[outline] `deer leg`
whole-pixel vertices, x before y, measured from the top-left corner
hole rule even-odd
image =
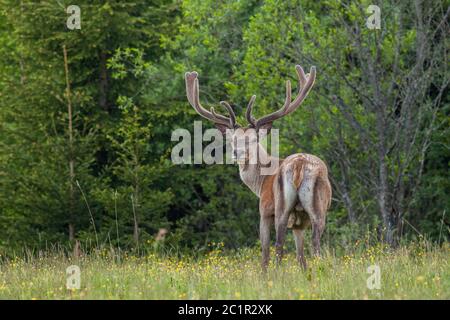
[[[278,265],[281,263],[283,256],[283,249],[286,235],[289,215],[289,212],[285,211],[280,214],[276,216],[275,220],[276,232],[276,261]]]
[[[320,239],[323,233],[325,225],[325,220],[322,218],[320,218],[315,221],[312,222],[312,239],[314,255],[316,256],[320,256]]]
[[[315,256],[320,256],[320,239],[324,229],[325,225],[325,212],[321,212],[323,211],[320,206],[321,204],[318,200],[319,194],[316,194],[317,190],[315,187],[317,179],[317,176],[312,176],[308,177],[305,177],[300,187],[299,192],[299,197],[302,205],[304,209],[307,213],[310,219],[312,226],[312,237],[313,251]]]
[[[307,268],[307,266],[306,259],[304,253],[304,230],[298,228],[294,228],[293,231],[296,247],[296,252],[297,260],[304,270],[308,269]]]
[[[261,216],[260,223],[260,240],[261,244],[262,258],[261,265],[263,272],[266,272],[267,270],[268,265],[270,256],[270,228],[272,224],[273,218],[273,216],[267,217]]]
[[[293,184],[289,183],[283,175],[280,175],[277,181],[275,195],[275,218],[276,240],[276,259],[278,266],[281,262],[283,257],[283,250],[287,229],[290,214],[298,200],[297,199],[297,193],[296,189]]]

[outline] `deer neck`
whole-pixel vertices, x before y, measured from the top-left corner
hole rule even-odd
[[[267,153],[263,146],[258,143],[258,149],[257,155],[251,153],[247,163],[243,164],[239,164],[239,170],[241,179],[249,188],[249,189],[259,197],[261,192],[262,187],[264,180],[268,175],[266,170],[262,170],[266,167],[273,165],[279,165],[279,159],[271,156]],[[254,159],[255,155],[258,159]]]

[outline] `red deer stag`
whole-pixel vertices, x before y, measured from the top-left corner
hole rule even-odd
[[[260,132],[266,133],[271,128],[273,121],[285,116],[294,111],[299,107],[308,94],[314,83],[316,75],[315,67],[312,67],[309,74],[305,74],[301,66],[297,65],[296,69],[298,78],[300,84],[297,96],[292,102],[290,80],[286,81],[286,97],[284,105],[277,111],[258,119],[252,117],[252,108],[256,97],[252,96],[246,111],[246,116],[249,126],[242,129],[236,122],[236,116],[230,104],[225,101],[219,102],[229,113],[228,117],[215,112],[212,107],[209,111],[202,107],[199,101],[199,85],[197,72],[187,72],[185,76],[187,97],[193,108],[203,117],[212,121],[221,132],[225,133],[227,129],[231,130],[232,136],[232,149],[234,158],[238,160],[240,175],[243,182],[259,197],[260,225],[260,238],[262,249],[262,269],[266,270],[269,262],[270,244],[270,226],[275,223],[276,237],[276,251],[277,263],[281,263],[287,228],[292,228],[295,239],[297,259],[301,266],[306,269],[306,260],[304,254],[304,231],[307,227],[312,226],[312,243],[315,256],[320,254],[320,239],[325,227],[326,214],[331,202],[331,188],[329,180],[327,167],[323,161],[314,155],[299,153],[291,155],[284,159],[275,158],[268,154],[259,142]],[[272,162],[277,163],[276,169],[270,175],[262,174],[263,165],[262,159],[265,163]],[[250,131],[257,133],[252,135],[246,134]],[[256,148],[257,152],[250,152]]]

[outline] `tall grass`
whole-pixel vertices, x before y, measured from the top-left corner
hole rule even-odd
[[[326,248],[321,258],[309,259],[309,270],[305,273],[298,266],[292,253],[288,253],[280,268],[272,265],[266,275],[261,273],[259,263],[259,248],[253,248],[234,251],[223,251],[221,245],[216,245],[210,252],[196,256],[170,253],[164,254],[150,252],[144,256],[138,257],[124,253],[118,254],[112,250],[99,250],[75,259],[70,257],[62,250],[11,258],[0,257],[0,298],[5,299],[450,299],[450,246],[446,243],[440,247],[424,242],[406,245],[393,250],[382,245],[366,246],[356,243],[354,249],[344,254],[337,254]],[[67,290],[65,269],[74,263],[81,268],[81,288],[77,290]],[[381,289],[367,289],[368,266],[378,264],[381,271]]]

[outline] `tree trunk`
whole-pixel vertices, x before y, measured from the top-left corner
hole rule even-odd
[[[69,241],[73,242],[75,238],[74,213],[74,179],[75,175],[74,166],[73,141],[73,136],[72,113],[71,96],[68,65],[67,52],[65,44],[63,47],[64,61],[66,84],[66,95],[67,103],[68,117],[69,149],[69,212]]]
[[[104,110],[108,112],[111,110],[109,110],[108,95],[108,77],[107,64],[107,55],[103,50],[100,54],[99,61],[99,106]]]
[[[133,239],[136,245],[136,248],[139,249],[139,224],[137,216],[137,212],[138,202],[137,190],[135,188],[135,194],[131,196],[133,212],[134,223],[133,232]]]
[[[344,204],[347,210],[349,221],[349,222],[353,224],[356,223],[356,215],[353,207],[353,203],[346,189],[344,189],[344,191],[342,195],[342,198],[344,202]]]
[[[388,244],[392,246],[395,244],[394,237],[395,225],[393,221],[393,216],[388,204],[389,199],[388,177],[386,159],[386,154],[385,135],[382,129],[382,119],[378,119],[379,132],[379,137],[380,139],[378,147],[379,167],[379,172],[377,194],[378,204],[381,215],[383,221],[384,233],[385,240]]]

